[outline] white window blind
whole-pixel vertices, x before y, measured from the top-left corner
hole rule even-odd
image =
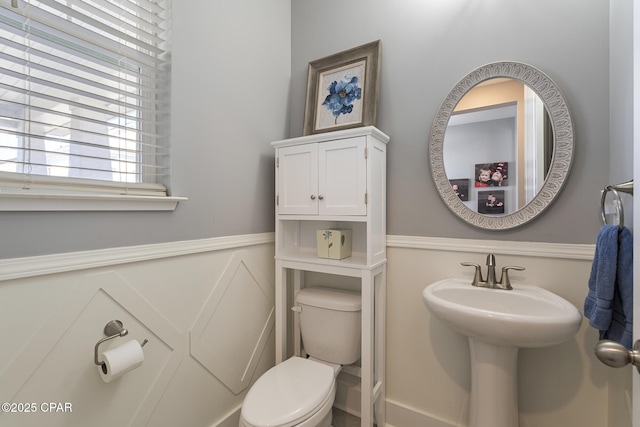
[[[94,193],[166,196],[169,176],[168,116],[170,0],[0,0],[0,193],[5,189],[68,190]]]

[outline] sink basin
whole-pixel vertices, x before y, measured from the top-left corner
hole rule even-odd
[[[428,309],[443,323],[459,333],[468,337],[471,363],[471,383],[468,427],[515,427],[519,426],[517,375],[517,361],[519,348],[526,348],[550,346],[569,340],[578,330],[583,318],[577,308],[563,298],[537,286],[529,285],[514,285],[514,290],[504,290],[474,287],[469,279],[446,279],[427,286],[423,292],[423,300]]]
[[[544,347],[561,343],[575,335],[582,321],[582,316],[575,306],[563,298],[542,288],[531,285],[516,285],[513,290],[500,290],[471,286],[469,279],[446,279],[427,286],[423,292],[423,299],[428,309],[442,322],[463,335],[491,344],[523,348]]]

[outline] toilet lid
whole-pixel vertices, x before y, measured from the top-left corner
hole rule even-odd
[[[331,393],[334,386],[334,370],[330,367],[321,363],[298,357],[293,357],[270,369],[256,381],[249,391],[242,406],[242,417],[250,424],[256,426],[279,426],[296,424],[307,418],[326,402],[327,396]]]

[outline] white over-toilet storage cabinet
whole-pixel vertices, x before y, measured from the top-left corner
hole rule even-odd
[[[374,127],[361,127],[339,131],[306,136],[273,142],[276,156],[276,364],[287,358],[287,318],[291,296],[304,285],[304,272],[315,272],[359,278],[361,285],[362,307],[362,353],[360,366],[343,367],[344,371],[361,378],[361,426],[372,426],[375,420],[378,426],[385,426],[385,340],[386,284],[386,147],[389,137]],[[338,260],[317,257],[316,230],[335,229],[352,229],[352,253],[350,257]],[[301,345],[298,321],[295,315],[293,322],[293,352],[300,355]]]

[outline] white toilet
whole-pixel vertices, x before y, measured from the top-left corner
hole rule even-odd
[[[358,293],[328,288],[314,287],[301,289],[296,295],[296,305],[299,316],[303,347],[309,358],[293,357],[273,367],[257,380],[247,394],[241,410],[239,427],[331,427],[333,405],[336,389],[336,378],[342,366],[354,363],[360,358],[361,344],[361,297]]]

